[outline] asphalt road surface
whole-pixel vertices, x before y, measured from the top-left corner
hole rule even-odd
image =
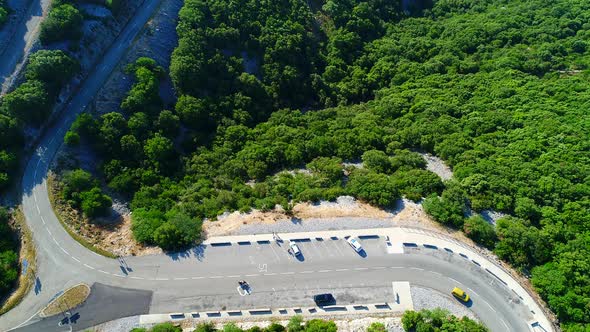
[[[4,50],[0,54],[0,84],[2,93],[4,93],[8,84],[5,84],[13,74],[17,66],[22,59],[24,54],[29,51],[32,47],[42,19],[43,12],[47,10],[51,2],[50,0],[33,0],[27,11],[25,16],[18,23]]]
[[[493,331],[526,331],[531,316],[529,311],[511,291],[477,266],[457,255],[440,250],[428,249],[408,249],[405,254],[388,254],[383,238],[361,240],[367,254],[363,256],[353,251],[343,239],[304,242],[300,243],[304,258],[296,259],[288,254],[286,246],[275,243],[223,246],[201,246],[182,253],[127,258],[116,260],[100,256],[86,249],[70,237],[61,226],[51,208],[47,194],[46,177],[48,166],[62,142],[64,133],[97,92],[134,38],[159,4],[159,0],[148,0],[118,38],[69,104],[63,118],[43,137],[35,155],[29,159],[22,182],[23,190],[22,205],[27,222],[32,230],[37,249],[37,283],[33,289],[14,310],[0,317],[0,330],[19,328],[64,331],[55,323],[58,318],[40,319],[36,314],[61,291],[83,281],[99,291],[87,303],[76,311],[80,313],[73,330],[127,315],[114,304],[95,305],[96,301],[106,301],[109,287],[125,288],[144,295],[129,295],[134,313],[186,312],[227,308],[243,309],[282,306],[287,307],[312,305],[311,295],[322,292],[333,292],[339,304],[393,301],[392,281],[408,281],[412,284],[428,287],[447,295],[454,286],[461,286],[473,297],[469,308]],[[254,289],[252,295],[242,296],[235,290],[239,279],[246,279]],[[146,293],[150,296],[149,307],[145,305]],[[97,282],[106,287],[97,288]]]

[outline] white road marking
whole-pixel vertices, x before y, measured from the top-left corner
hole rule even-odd
[[[80,263],[80,260],[75,257],[70,255],[70,257],[79,263]]]
[[[186,280],[189,278],[183,277],[176,277],[178,278],[173,278],[173,280]]]
[[[229,275],[231,276],[227,276],[227,278],[238,278],[241,276],[239,275]]]
[[[71,255],[62,247],[60,247],[63,252],[67,255]]]
[[[255,277],[260,275],[258,274],[249,274],[244,276],[248,277]]]
[[[317,272],[322,273],[332,272],[332,270],[320,270]]]
[[[273,276],[278,274],[276,273],[266,273],[263,275],[268,276]]]
[[[307,274],[315,272],[313,271],[303,271],[298,273],[302,274]]]
[[[225,277],[222,276],[213,276],[209,277],[209,279],[220,279]]]
[[[196,280],[200,279],[204,279],[206,277],[191,277],[191,279]]]
[[[505,326],[507,332],[509,329],[508,327],[504,320],[500,318],[501,321],[504,326]]]
[[[389,268],[393,269],[402,269],[405,267],[399,267],[398,267],[393,266]]]
[[[37,204],[37,198],[36,194],[33,194],[34,199]]]
[[[140,280],[144,280],[146,278],[141,277],[131,276],[128,278]]]
[[[275,249],[274,250],[273,245],[272,242],[269,246],[271,249],[274,255],[277,260],[278,263],[281,260]]]
[[[281,275],[291,275],[296,273],[294,272],[285,272],[281,273]]]
[[[95,270],[95,268],[91,266],[90,266],[87,264],[83,264],[84,266],[90,269]]]
[[[374,267],[372,268],[378,270],[385,269],[385,267],[379,266],[378,267]]]
[[[428,271],[439,276],[442,276],[442,274],[438,272],[434,271]]]
[[[39,214],[40,214],[40,210],[38,205],[36,205],[36,208]]]
[[[170,279],[168,278],[156,278],[153,280],[160,281],[166,281]]]
[[[42,215],[40,216],[42,221],[43,225],[46,225],[45,219],[44,219]]]
[[[411,267],[410,269],[414,270],[423,271],[425,270],[421,268]]]
[[[98,269],[96,270],[104,274],[109,274],[111,273]]]
[[[368,268],[364,267],[360,267],[362,268],[355,268],[353,269],[357,271],[368,270]]]
[[[458,280],[457,282],[457,280],[450,277],[447,278],[453,281],[458,284],[460,284]]]
[[[126,276],[118,274],[111,274],[117,277],[123,278],[127,277]]]
[[[334,271],[338,272],[349,271],[349,269],[345,268],[341,269],[337,269]]]
[[[467,288],[467,290],[476,296],[479,296],[476,292],[469,288]]]

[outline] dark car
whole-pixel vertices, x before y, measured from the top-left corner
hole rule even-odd
[[[331,305],[336,303],[335,299],[332,294],[327,293],[325,294],[319,294],[314,296],[314,302],[319,306],[324,306]]]

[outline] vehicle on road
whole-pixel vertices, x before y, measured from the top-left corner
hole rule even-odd
[[[470,298],[469,298],[468,294],[461,289],[457,287],[456,287],[452,290],[451,294],[456,298],[463,302],[469,302]]]
[[[295,242],[290,242],[289,244],[291,251],[294,256],[298,256],[301,255],[301,252],[298,246]]]
[[[336,303],[336,301],[333,295],[329,293],[324,293],[326,294],[319,294],[314,296],[313,298],[316,305],[321,307],[322,306],[331,305]]]
[[[361,252],[363,249],[359,241],[355,238],[351,236],[347,240],[348,244],[357,252]]]

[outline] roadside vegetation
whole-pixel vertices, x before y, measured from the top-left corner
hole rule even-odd
[[[0,0],[0,27],[1,27],[7,22],[9,14],[10,14],[10,7],[9,9],[7,2],[6,4],[6,0]]]
[[[0,206],[0,299],[5,299],[15,285],[19,275],[19,266],[18,247],[17,236],[9,224],[11,217],[8,211]]]
[[[580,331],[590,326],[590,283],[586,266],[590,265],[590,182],[589,101],[589,71],[590,3],[571,0],[511,2],[496,0],[463,2],[440,0],[424,10],[402,11],[398,3],[376,0],[325,1],[311,7],[300,1],[267,2],[261,7],[257,1],[186,0],[179,16],[179,45],[173,53],[169,73],[179,98],[175,105],[163,105],[158,93],[164,70],[150,59],[141,58],[127,69],[135,82],[118,112],[95,117],[83,113],[70,129],[71,144],[88,144],[102,157],[101,175],[110,188],[128,197],[133,211],[133,229],[136,240],[172,249],[198,241],[201,221],[227,211],[270,210],[278,204],[288,211],[295,201],[332,200],[345,193],[381,207],[391,207],[400,196],[423,201],[425,209],[437,222],[461,230],[533,279],[532,283],[556,314],[564,331]],[[429,152],[443,158],[453,169],[455,179],[444,183],[426,169],[417,151]],[[487,209],[510,214],[492,226],[477,216],[466,218],[470,210],[479,212]],[[364,169],[343,165],[350,161],[363,161]],[[282,172],[305,168],[306,172]]]
[[[482,324],[475,321],[467,317],[458,318],[452,315],[446,310],[438,308],[431,310],[424,309],[418,312],[414,311],[406,311],[402,317],[402,325],[405,331],[412,332],[420,332],[424,331],[435,332],[458,332],[462,331],[477,332],[487,332],[490,330]]]
[[[485,332],[489,331],[486,327],[481,324],[466,317],[458,318],[441,309],[435,309],[433,310],[421,310],[420,312],[406,311],[402,318],[402,324],[405,331],[410,332]],[[279,323],[275,322],[264,328],[256,326],[244,330],[234,323],[227,323],[221,328],[216,328],[216,325],[212,323],[200,323],[193,332],[336,332],[338,329],[334,322],[320,319],[312,319],[305,322],[301,316],[293,316],[285,327]],[[182,328],[171,323],[162,323],[154,326],[150,329],[142,328],[134,328],[129,332],[181,332]],[[386,332],[387,330],[384,324],[376,322],[367,327],[366,332]]]

